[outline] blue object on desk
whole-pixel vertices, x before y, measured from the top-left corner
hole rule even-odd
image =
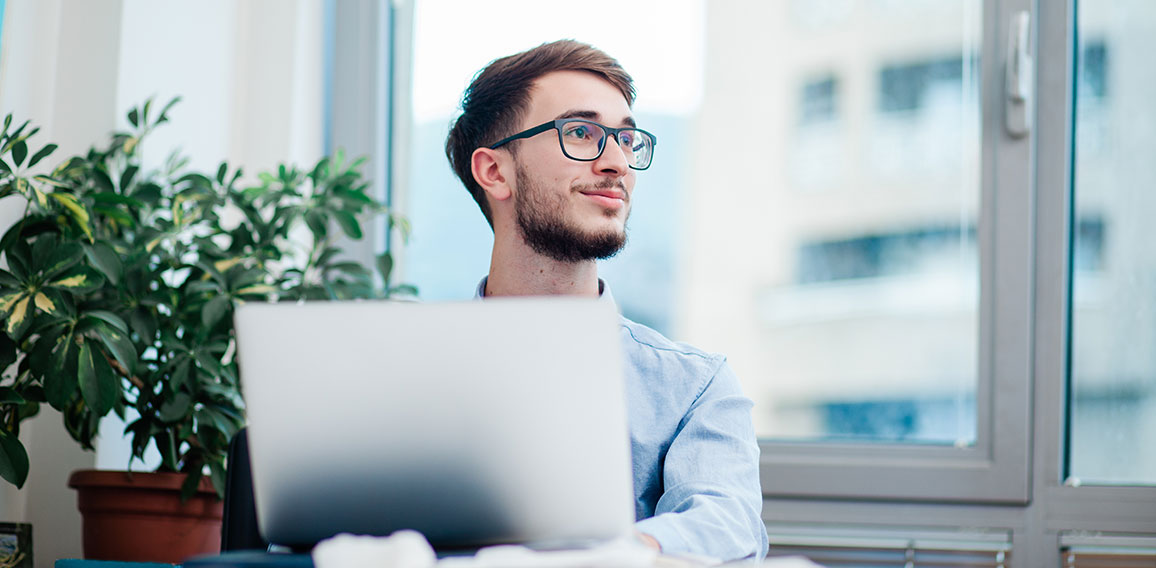
[[[270,553],[262,551],[241,551],[225,552],[218,555],[205,555],[188,559],[182,564],[182,568],[313,568],[313,562],[310,554],[289,553]],[[90,568],[88,567],[61,567],[56,568]],[[166,568],[172,568],[167,565],[160,565]]]
[[[110,561],[100,560],[70,559],[57,559],[54,564],[54,568],[173,568],[174,564],[145,562]]]

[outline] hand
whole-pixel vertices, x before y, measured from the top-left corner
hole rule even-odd
[[[659,552],[662,551],[660,543],[656,539],[650,535],[637,531],[635,531],[636,538],[641,542],[647,546]]]

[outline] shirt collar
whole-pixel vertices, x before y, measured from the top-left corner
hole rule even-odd
[[[608,286],[601,278],[598,279],[599,289],[599,300],[602,301],[609,302],[617,307],[616,303]],[[488,279],[488,276],[482,278],[475,291],[475,299],[485,299],[485,290]]]

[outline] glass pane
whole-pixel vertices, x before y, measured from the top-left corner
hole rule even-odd
[[[1080,0],[1077,4],[1077,21],[1073,190],[1070,426],[1068,474],[1081,483],[1156,484],[1156,267],[1156,227],[1150,219],[1156,210],[1156,112],[1152,111],[1156,82],[1150,59],[1156,47],[1156,4],[1147,0]]]
[[[788,2],[708,3],[707,87],[692,155],[697,168],[681,270],[678,329],[691,341],[727,353],[754,400],[757,431],[768,438],[971,445],[976,437],[978,263],[975,232],[979,202],[979,50],[981,1],[863,0],[795,0]],[[719,145],[735,128],[745,132],[740,149]]]
[[[582,4],[590,13],[615,13],[614,21],[630,22],[631,34],[622,34],[619,26],[592,26],[556,2],[510,1],[416,4],[413,98],[415,102],[409,201],[414,230],[405,280],[418,284],[425,299],[467,298],[488,267],[492,235],[469,196],[449,170],[442,147],[458,98],[474,73],[492,59],[565,36],[597,45],[621,61],[636,80],[638,124],[658,137],[653,167],[638,176],[626,250],[599,268],[625,315],[675,338],[728,356],[754,403],[759,436],[784,439],[877,441],[968,445],[974,443],[976,423],[978,261],[975,242],[979,194],[979,57],[981,3],[977,0],[797,0],[777,2],[599,1]],[[487,20],[486,34],[470,33],[470,22]]]

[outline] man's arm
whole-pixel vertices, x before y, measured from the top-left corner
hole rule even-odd
[[[655,515],[636,524],[638,531],[655,539],[665,554],[687,553],[712,556],[724,560],[765,557],[768,545],[765,526],[761,518],[762,498],[759,477],[759,451],[751,420],[752,401],[743,396],[737,378],[724,361],[713,377],[689,409],[673,439],[663,463],[664,491],[656,506]]]

